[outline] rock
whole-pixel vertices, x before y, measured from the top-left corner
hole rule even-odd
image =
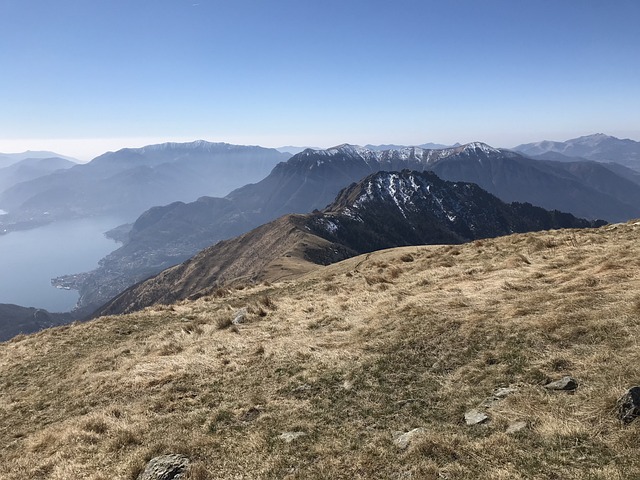
[[[518,421],[509,425],[506,431],[507,434],[514,434],[519,432],[527,428],[527,423],[523,421]]]
[[[306,436],[306,433],[301,431],[298,431],[294,432],[285,432],[278,436],[278,438],[286,442],[286,443],[290,443],[295,440],[301,437]]]
[[[150,460],[147,464],[144,471],[138,475],[137,480],[180,480],[185,478],[187,469],[189,464],[189,460],[186,456],[178,454],[169,454],[156,457]]]
[[[416,436],[423,434],[425,432],[424,428],[416,428],[412,430],[405,433],[400,434],[395,437],[393,442],[398,448],[403,450],[406,449]]]
[[[515,389],[507,387],[499,387],[494,390],[493,395],[494,397],[499,398],[499,399],[504,398],[511,394],[515,392]]]
[[[252,407],[243,414],[240,418],[241,421],[246,422],[253,422],[262,412],[262,407],[260,406],[255,406],[257,407]]]
[[[558,380],[551,382],[544,386],[546,389],[553,390],[563,390],[570,391],[575,390],[578,386],[578,382],[574,378],[569,376],[566,376]]]
[[[625,424],[631,423],[636,417],[640,416],[640,386],[634,386],[627,391],[623,396],[619,398],[617,402],[618,418]]]
[[[242,308],[235,313],[232,322],[233,325],[238,325],[246,322],[247,316],[247,310],[246,308]]]
[[[467,425],[473,425],[480,424],[485,422],[490,418],[485,413],[477,410],[470,410],[464,414],[464,418]]]

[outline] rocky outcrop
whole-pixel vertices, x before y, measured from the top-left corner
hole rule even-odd
[[[138,475],[137,480],[180,480],[184,479],[190,462],[188,457],[178,454],[169,454],[156,457],[150,460],[147,464],[143,472]]]
[[[627,391],[617,402],[618,418],[625,424],[629,424],[639,416],[640,416],[640,386],[634,386]]]

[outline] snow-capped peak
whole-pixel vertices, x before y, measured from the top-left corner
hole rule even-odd
[[[196,141],[180,143],[181,142],[169,142],[145,146],[135,150],[142,152],[172,150],[194,150],[198,149],[210,151],[214,149],[219,150],[224,148],[228,150],[241,147],[222,142],[210,142],[203,140],[196,140]]]
[[[467,152],[476,151],[474,152],[480,151],[486,154],[493,153],[500,153],[499,150],[486,144],[482,142],[473,142],[466,144],[459,147],[461,151]]]

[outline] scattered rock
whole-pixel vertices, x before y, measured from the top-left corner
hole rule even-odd
[[[617,402],[618,418],[625,424],[631,423],[636,417],[640,416],[640,386],[633,386],[623,396],[619,398]]]
[[[544,386],[546,389],[553,390],[563,390],[570,391],[575,390],[578,386],[578,382],[573,377],[565,376],[560,379],[549,383]]]
[[[492,396],[485,399],[479,406],[489,410],[497,403],[516,391],[516,389],[511,387],[497,387],[493,392]]]
[[[294,432],[285,432],[278,436],[278,438],[286,442],[286,443],[290,443],[295,440],[301,437],[306,436],[306,433],[301,431],[298,431]]]
[[[480,424],[485,422],[489,419],[488,415],[483,412],[476,410],[470,410],[464,414],[464,418],[467,425],[473,425]]]
[[[138,475],[137,480],[180,480],[185,478],[187,469],[189,464],[189,460],[186,456],[178,454],[169,454],[156,457],[150,460],[147,464],[144,471]]]
[[[493,395],[495,397],[501,399],[506,397],[511,394],[515,392],[515,389],[508,387],[499,387],[494,390]]]
[[[423,434],[425,432],[424,428],[416,428],[412,430],[405,433],[402,433],[396,436],[395,437],[393,442],[398,448],[403,450],[406,449],[416,436]]]
[[[260,406],[255,406],[257,407],[252,407],[243,414],[240,418],[241,421],[246,422],[251,422],[258,418],[258,417],[262,412],[262,407]]]
[[[247,310],[246,308],[242,308],[235,313],[232,322],[233,325],[238,325],[246,322],[247,316]]]
[[[527,428],[527,423],[523,421],[518,421],[509,425],[506,431],[507,434],[514,434],[519,432]]]

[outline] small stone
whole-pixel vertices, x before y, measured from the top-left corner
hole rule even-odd
[[[252,407],[243,414],[240,418],[241,421],[246,422],[251,422],[257,419],[258,417],[262,412],[262,407],[260,406],[255,406],[257,407]]]
[[[470,410],[464,414],[464,418],[467,425],[475,425],[480,424],[485,422],[490,418],[485,413],[477,410]]]
[[[479,406],[489,410],[497,403],[501,401],[509,395],[515,392],[515,388],[507,387],[499,387],[494,390],[492,396],[485,399]]]
[[[619,398],[617,402],[618,418],[625,424],[631,423],[636,417],[640,416],[640,387],[634,386],[627,391],[623,396]]]
[[[551,382],[544,386],[546,389],[553,390],[563,390],[570,391],[575,390],[578,386],[578,382],[574,378],[569,376],[566,376],[556,381]]]
[[[290,443],[295,440],[301,437],[306,436],[306,433],[301,431],[298,431],[294,432],[285,432],[278,436],[278,438],[286,442],[286,443]]]
[[[187,456],[176,454],[169,454],[156,457],[150,460],[147,464],[144,471],[138,475],[137,480],[180,480],[185,478],[187,469],[189,464],[189,460]]]
[[[494,390],[493,395],[495,397],[500,398],[504,398],[513,393],[514,393],[515,390],[511,388],[505,387],[499,387]]]
[[[506,431],[507,434],[514,434],[519,432],[527,428],[527,423],[523,421],[518,421],[509,425],[509,426]]]
[[[233,325],[238,325],[246,322],[247,314],[247,310],[246,308],[242,308],[235,313],[232,322]]]
[[[398,448],[403,450],[406,449],[416,436],[423,434],[425,432],[424,428],[416,428],[412,430],[405,433],[400,434],[395,437],[393,442]]]

